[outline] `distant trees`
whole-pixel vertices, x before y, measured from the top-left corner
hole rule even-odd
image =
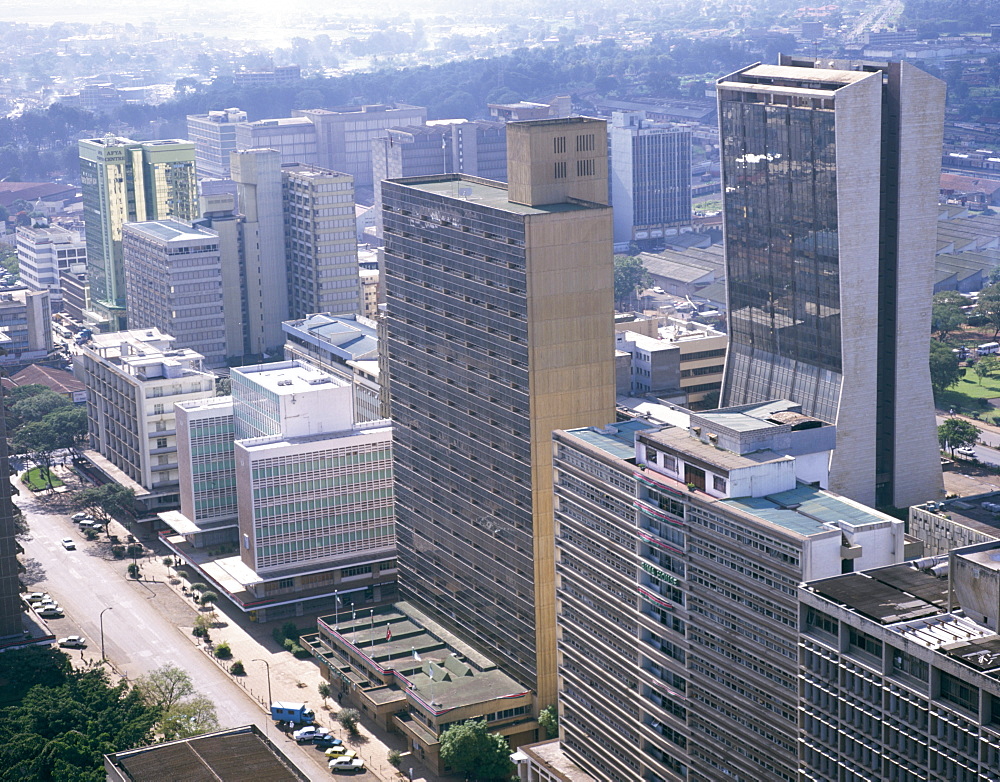
[[[932,306],[932,333],[936,333],[940,339],[945,340],[949,332],[953,331],[966,322],[965,314],[961,307],[968,303],[957,291],[943,291],[934,295]]]
[[[957,357],[946,344],[932,339],[930,343],[929,361],[932,388],[935,399],[939,398],[947,388],[960,380],[962,376],[962,371]]]
[[[190,676],[177,666],[167,664],[137,679],[135,686],[143,701],[155,710],[158,716],[156,728],[165,740],[183,738],[218,729],[219,725],[214,704],[206,696],[196,695]]]
[[[618,255],[614,257],[614,294],[617,307],[623,308],[628,306],[628,302],[639,290],[647,287],[651,284],[652,278],[639,257]]]
[[[979,295],[975,310],[976,315],[981,318],[984,324],[995,329],[993,337],[995,341],[1000,333],[1000,285],[994,284],[983,289]]]

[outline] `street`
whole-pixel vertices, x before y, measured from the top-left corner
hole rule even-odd
[[[197,692],[214,701],[221,727],[233,727],[254,723],[272,739],[310,779],[330,779],[322,754],[310,746],[299,746],[279,733],[258,705],[177,628],[192,625],[195,613],[165,584],[137,582],[124,578],[129,560],[104,559],[98,552],[96,543],[88,542],[52,498],[36,498],[24,489],[16,501],[27,516],[31,538],[23,542],[27,572],[21,577],[31,591],[48,591],[66,613],[63,618],[47,620],[51,630],[58,637],[81,634],[88,640],[86,651],[66,650],[72,659],[82,654],[93,661],[101,658],[100,614],[104,608],[104,645],[107,658],[119,672],[131,680],[166,664],[177,665],[189,674]],[[59,542],[68,536],[76,542],[77,550],[66,551]]]
[[[978,422],[970,420],[970,422],[980,430],[979,441],[973,448],[978,461],[983,464],[1000,467],[1000,446],[1000,435],[985,428]],[[936,423],[939,427],[946,420],[947,416],[937,415]]]

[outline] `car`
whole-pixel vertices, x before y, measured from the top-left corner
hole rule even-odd
[[[34,592],[26,595],[26,599],[30,602],[39,602],[51,599],[51,597],[48,593],[44,593]]]
[[[343,744],[342,740],[335,738],[328,734],[324,736],[317,736],[313,742],[317,748],[334,748],[342,746]]]
[[[61,544],[65,550],[75,550],[76,546],[75,542],[70,538],[66,538],[61,540]]]
[[[37,612],[40,617],[45,618],[59,618],[63,616],[62,610],[57,606],[46,606]]]
[[[90,520],[91,518],[87,513],[79,512],[72,515],[71,519],[75,522],[78,522],[86,520]]]
[[[331,758],[348,758],[348,759],[357,757],[357,752],[353,750],[349,750],[342,745],[326,749],[325,754]]]
[[[964,447],[960,447],[956,449],[955,453],[960,456],[968,458],[975,458],[976,454],[975,450],[971,447],[966,446]]]
[[[58,642],[59,647],[68,648],[84,648],[86,645],[86,640],[83,636],[73,635],[59,639]]]
[[[292,735],[297,743],[307,743],[313,741],[316,736],[327,733],[321,729],[314,726],[306,726],[294,731]]]
[[[329,761],[328,766],[332,772],[348,772],[365,771],[365,766],[364,762],[361,758],[353,757],[355,758],[340,757]]]
[[[655,286],[650,289],[655,293],[658,294],[664,294],[665,292],[663,288],[659,286]]]

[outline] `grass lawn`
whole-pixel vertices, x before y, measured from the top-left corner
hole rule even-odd
[[[23,476],[21,480],[30,490],[35,491],[45,490],[49,488],[48,478],[44,469],[36,466],[27,471]],[[62,486],[63,482],[53,473],[51,479],[52,488]]]

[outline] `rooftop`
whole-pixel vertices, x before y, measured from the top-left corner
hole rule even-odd
[[[166,243],[185,241],[218,241],[218,235],[211,231],[191,226],[171,218],[162,220],[128,224],[128,232],[140,234],[155,240]]]
[[[285,361],[273,363],[246,366],[232,369],[232,374],[241,375],[278,396],[289,396],[334,387],[342,387],[351,385],[345,381],[328,373],[297,361]]]
[[[441,175],[419,176],[390,180],[394,183],[426,192],[435,195],[457,200],[461,200],[518,215],[535,215],[576,211],[598,208],[609,208],[603,205],[581,202],[559,203],[537,206],[530,206],[509,202],[506,184],[459,174],[443,174]],[[544,122],[547,120],[539,120],[535,122]]]
[[[634,440],[636,432],[653,428],[654,425],[641,420],[631,420],[610,425],[602,429],[594,427],[589,427],[567,430],[567,433],[603,451],[613,457],[627,461],[633,461],[635,457],[635,447]]]
[[[361,316],[335,316],[324,313],[310,315],[302,320],[287,321],[282,324],[283,331],[316,346],[327,349],[345,360],[355,360],[377,356],[378,343],[375,323]]]
[[[692,435],[688,430],[675,427],[666,427],[658,431],[644,433],[643,439],[651,443],[714,467],[732,470],[792,459],[793,457],[782,455],[770,450],[764,450],[741,455],[702,441]]]

